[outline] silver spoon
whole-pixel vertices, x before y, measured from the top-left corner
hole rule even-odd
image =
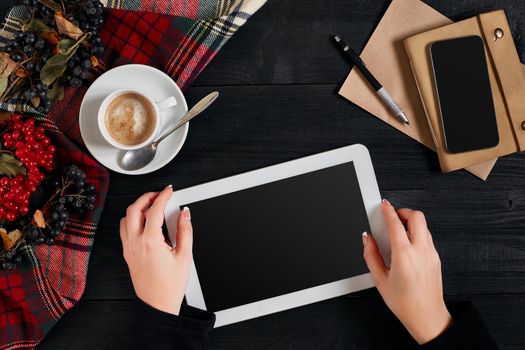
[[[155,141],[148,145],[138,149],[126,151],[122,157],[120,163],[122,169],[130,171],[139,169],[144,167],[152,161],[155,157],[158,145],[161,142],[167,137],[192,119],[201,113],[215,101],[220,94],[216,91],[215,91],[205,97],[196,104],[191,110],[187,112],[175,126],[166,132]]]

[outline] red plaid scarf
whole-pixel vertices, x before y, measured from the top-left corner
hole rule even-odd
[[[34,248],[28,245],[23,246],[23,262],[16,271],[0,271],[0,350],[34,348],[47,332],[66,311],[77,303],[83,293],[86,281],[87,267],[97,225],[101,215],[109,185],[109,172],[83,152],[60,131],[53,122],[46,118],[37,117],[47,130],[57,147],[59,164],[76,164],[87,174],[86,181],[95,185],[98,192],[94,210],[86,215],[81,223],[75,216],[68,219],[64,233],[59,235],[52,246],[40,245]]]
[[[159,1],[147,0],[134,1],[118,0],[109,0],[107,6],[116,8],[106,8],[104,27],[99,31],[105,50],[100,66],[92,71],[94,79],[109,69],[123,64],[136,63],[150,65],[163,71],[175,80],[177,84],[183,91],[208,64],[227,41],[266,0],[237,0],[233,2],[229,0],[188,0],[184,1],[166,0]],[[48,116],[57,123],[60,129],[76,142],[82,144],[78,121],[80,105],[87,88],[66,88],[64,99],[54,105]],[[15,30],[19,28],[26,14],[20,9],[14,9],[6,21],[6,29]],[[2,106],[7,110],[15,106]],[[35,111],[28,107],[28,111]]]
[[[74,163],[87,172],[88,180],[96,185],[98,193],[96,208],[82,223],[71,219],[67,223],[66,234],[59,236],[55,246],[24,247],[25,260],[21,267],[14,272],[0,272],[0,349],[33,349],[63,314],[78,302],[85,288],[87,268],[96,229],[102,210],[109,184],[109,175],[107,171],[84,153],[61,132],[66,134],[75,141],[82,145],[78,123],[78,113],[86,88],[68,88],[62,101],[56,104],[50,112],[49,119],[40,119],[52,133],[59,150],[59,157],[62,163]],[[190,0],[183,1],[167,0],[108,0],[104,26],[100,33],[106,50],[101,64],[92,73],[94,79],[110,68],[127,63],[137,63],[151,65],[165,72],[174,79],[183,91],[206,66],[225,43],[246,20],[264,4],[265,0]],[[23,8],[15,7],[6,19],[6,26],[0,33],[0,40],[8,31],[19,30],[27,15]],[[1,105],[0,109],[11,110],[15,106]]]

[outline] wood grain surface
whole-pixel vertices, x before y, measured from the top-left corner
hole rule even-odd
[[[190,106],[211,90],[220,90],[221,97],[204,117],[192,121],[187,141],[178,157],[162,170],[138,178],[112,173],[111,186],[92,255],[85,294],[80,303],[63,317],[41,344],[40,349],[127,349],[131,342],[129,325],[133,314],[132,301],[134,293],[122,255],[117,224],[127,205],[143,192],[162,189],[168,183],[181,188],[354,143],[363,143],[370,150],[382,194],[396,205],[419,208],[425,212],[442,260],[445,293],[448,301],[471,299],[475,304],[499,346],[505,350],[525,348],[525,218],[525,153],[501,158],[486,183],[463,171],[446,174],[440,173],[437,157],[434,153],[339,97],[336,92],[350,68],[346,58],[337,51],[330,38],[334,33],[342,34],[357,50],[363,47],[389,2],[384,0],[357,1],[341,0],[270,0],[232,39],[186,92]],[[367,349],[367,331],[387,309],[374,289],[214,330],[207,349]],[[521,0],[478,1],[474,0],[425,1],[454,20],[503,7],[506,11],[521,58],[525,59],[525,2]],[[1,0],[0,14],[4,14],[14,0]]]

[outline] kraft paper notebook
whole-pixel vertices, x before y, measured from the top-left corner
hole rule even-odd
[[[444,172],[451,171],[509,154],[525,150],[525,116],[525,77],[504,11],[499,10],[486,13],[407,38],[404,43],[419,90],[439,158],[441,167]],[[444,136],[441,124],[441,118],[433,75],[429,48],[433,42],[466,36],[476,36],[482,39],[484,43],[488,74],[490,82],[499,135],[499,143],[495,147],[460,153],[449,153],[445,145]],[[469,126],[469,132],[477,132],[475,123]],[[495,32],[504,34],[499,38],[495,37]]]
[[[405,49],[404,40],[411,36],[453,23],[450,19],[419,0],[393,0],[362,52],[360,56],[366,63],[368,67],[394,98],[410,119],[411,125],[407,126],[399,122],[384,105],[373,90],[362,77],[358,70],[352,69],[340,90],[339,94],[385,122],[431,149],[436,150],[433,138],[425,112]],[[465,168],[479,178],[486,180],[497,159],[492,159]]]

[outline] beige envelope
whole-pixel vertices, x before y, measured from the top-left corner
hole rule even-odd
[[[407,126],[399,122],[385,106],[357,69],[352,69],[340,90],[339,94],[385,122],[431,149],[435,151],[434,143],[412,71],[405,49],[403,41],[410,36],[452,23],[448,18],[419,0],[393,0],[362,52],[360,56],[370,70],[390,93],[409,118],[411,124]],[[486,180],[498,158],[464,168],[481,179]]]

